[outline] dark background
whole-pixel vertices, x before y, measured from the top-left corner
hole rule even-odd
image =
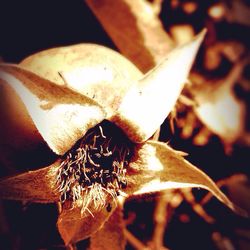
[[[1,33],[1,42],[0,53],[6,62],[18,62],[25,57],[38,51],[48,48],[85,42],[89,42],[101,44],[111,47],[115,47],[110,39],[104,31],[84,1],[80,0],[69,1],[65,0],[55,0],[51,1],[47,0],[41,1],[37,1],[25,0],[21,1],[15,0],[11,0],[7,1],[1,1],[0,9],[1,13],[0,17]]]

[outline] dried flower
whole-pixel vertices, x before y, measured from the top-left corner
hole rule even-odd
[[[117,198],[125,192],[128,196],[163,190],[167,188],[196,187],[202,187],[209,190],[220,200],[234,210],[234,206],[207,175],[186,161],[179,152],[172,149],[164,143],[149,140],[173,107],[180,93],[200,44],[204,36],[204,31],[191,42],[172,51],[165,60],[144,76],[135,66],[119,54],[101,46],[86,44],[48,50],[36,54],[24,60],[20,65],[2,64],[0,68],[0,78],[2,85],[12,87],[25,106],[28,113],[43,138],[51,149],[59,156],[57,161],[50,166],[0,180],[0,196],[5,199],[11,199],[47,203],[59,202],[59,208],[58,229],[66,245],[86,238],[98,231],[109,218],[116,208]]]

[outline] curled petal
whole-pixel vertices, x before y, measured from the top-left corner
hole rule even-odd
[[[49,80],[61,85],[65,84],[70,88],[91,98],[98,102],[109,114],[113,114],[113,111],[116,110],[120,103],[123,96],[132,83],[133,83],[142,77],[142,73],[129,61],[124,57],[118,53],[108,48],[93,44],[81,44],[72,46],[62,47],[46,50],[35,54],[22,61],[20,65],[25,68]]]
[[[33,73],[14,65],[2,64],[0,67],[0,79],[7,84],[12,87],[23,102],[28,112],[41,135],[53,151],[58,154],[63,154],[71,148],[75,143],[79,139],[84,135],[87,130],[103,120],[105,116],[103,109],[99,105],[89,98],[81,95],[65,87],[56,85],[49,81],[38,76]]]
[[[43,203],[51,203],[59,201],[60,195],[57,190],[56,179],[57,179],[59,163],[55,161],[55,163],[48,167],[42,168],[38,170],[28,172],[11,177],[5,178],[0,181],[0,198],[4,199],[8,199],[15,200],[36,202]]]
[[[166,189],[193,187],[200,187],[209,191],[223,203],[233,210],[244,216],[245,212],[238,208],[225,196],[211,179],[206,174],[183,158],[180,154],[163,143],[153,141],[149,141],[139,148],[134,160],[130,165],[128,176],[128,187],[125,191],[133,195],[137,195],[145,193],[154,192]]]
[[[83,206],[81,199],[74,203],[73,208],[70,202],[64,204],[61,214],[59,216],[57,224],[58,229],[61,236],[64,241],[65,245],[68,245],[79,241],[87,238],[98,231],[109,218],[115,209],[116,205],[114,200],[108,198],[106,202],[110,202],[111,210],[112,211],[108,211],[107,207],[102,207],[96,210],[96,206],[93,201],[89,204],[87,208]]]
[[[130,138],[132,140],[136,142],[142,142],[148,139],[160,126],[169,113],[173,108],[177,99],[181,92],[195,57],[206,32],[204,30],[192,41],[174,50],[157,66],[150,71],[135,85],[128,91],[116,114],[113,118],[113,121],[125,131]]]

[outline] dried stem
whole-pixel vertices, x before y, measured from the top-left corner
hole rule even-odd
[[[197,203],[195,199],[193,193],[192,195],[191,189],[182,189],[181,192],[185,200],[191,205],[193,210],[208,223],[212,224],[213,223],[215,222],[214,217],[213,219],[210,215],[209,216],[200,203]]]
[[[173,192],[169,191],[170,192],[165,192],[165,194],[158,197],[156,208],[154,214],[154,218],[155,226],[154,230],[153,239],[152,241],[154,249],[162,249],[164,246],[164,235],[167,225],[168,222],[172,214],[173,209],[171,208],[170,203],[169,203],[173,196]]]
[[[129,231],[126,228],[124,231],[124,234],[127,240],[135,249],[142,250],[151,250],[146,246],[138,239]]]

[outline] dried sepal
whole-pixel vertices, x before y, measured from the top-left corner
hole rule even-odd
[[[62,207],[62,211],[58,218],[57,225],[60,234],[65,244],[68,245],[79,241],[87,238],[98,231],[109,218],[113,212],[116,206],[116,201],[107,193],[106,205],[104,206],[97,207],[96,201],[89,197],[83,197],[83,200],[78,200],[72,204],[71,202],[66,202]],[[86,198],[89,201],[87,207],[84,203],[84,199],[86,202]]]
[[[22,169],[27,169],[27,166],[36,165],[36,169],[49,164],[48,160],[43,157],[45,153],[46,156],[51,155],[50,150],[39,133],[31,118],[27,112],[25,106],[20,98],[16,94],[13,88],[3,82],[0,77],[0,164],[2,172],[2,177],[16,172],[18,166],[18,172]],[[32,158],[29,156],[32,155]]]
[[[245,215],[244,211],[235,206],[220,190],[212,180],[212,179],[199,169],[184,159],[179,153],[168,146],[164,143],[152,141],[148,141],[138,149],[137,154],[134,159],[130,164],[128,175],[128,187],[125,191],[132,195],[139,195],[147,193],[160,191],[166,189],[193,187],[200,187],[209,191],[223,203],[236,212],[242,215]]]
[[[108,48],[99,45],[91,44],[78,44],[78,45],[49,49],[30,56],[21,62],[21,66],[49,80],[61,85],[66,84],[66,86],[93,99],[103,106],[108,113],[111,114],[116,110],[120,103],[123,96],[129,87],[129,86],[142,77],[142,74],[133,64],[120,54]]]
[[[126,132],[130,139],[136,142],[142,142],[147,140],[160,126],[166,117],[173,108],[181,92],[195,57],[206,32],[203,31],[189,43],[175,49],[157,66],[150,71],[136,84],[127,92],[117,112],[112,120]]]
[[[164,55],[171,50],[174,44],[170,37],[164,29],[161,22],[155,12],[152,4],[147,1],[119,0],[121,1],[105,0],[100,1],[92,0],[87,0],[86,2],[95,15],[121,52],[124,55],[128,58],[144,72],[146,72],[154,66]]]
[[[108,250],[112,248],[114,250],[123,250],[125,249],[126,241],[124,234],[124,230],[126,227],[123,218],[123,212],[121,207],[117,206],[115,210],[108,220],[103,226],[101,229],[91,236],[90,241],[90,250]]]
[[[56,181],[58,173],[58,168],[60,164],[59,162],[55,162],[55,163],[47,167],[39,169],[40,170],[31,171],[17,175],[12,177],[8,177],[0,180],[0,199],[9,199],[14,200],[35,202],[44,203],[53,203],[59,201],[60,197],[57,187]]]
[[[103,120],[105,116],[103,109],[95,102],[89,98],[79,94],[63,86],[59,86],[33,73],[23,69],[19,66],[7,64],[0,64],[0,78],[7,84],[12,87],[23,102],[27,110],[38,130],[51,149],[58,154],[63,154],[73,146],[77,140],[83,136],[87,130]]]

